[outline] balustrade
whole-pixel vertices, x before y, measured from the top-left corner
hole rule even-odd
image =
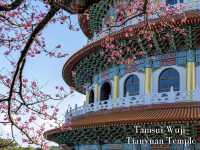
[[[198,87],[193,93],[189,93],[186,91],[174,91],[173,87],[172,89],[168,92],[158,93],[154,93],[151,95],[150,96],[144,95],[133,96],[121,97],[114,100],[110,99],[102,101],[97,101],[93,103],[87,105],[79,106],[81,107],[76,107],[73,109],[67,110],[65,118],[66,122],[70,120],[73,116],[74,117],[86,114],[86,113],[95,112],[102,110],[110,110],[118,108],[125,108],[133,106],[139,106],[153,104],[173,103],[180,102],[196,101],[200,101],[200,90]]]

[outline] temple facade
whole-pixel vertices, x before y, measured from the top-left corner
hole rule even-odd
[[[144,21],[144,16],[138,15],[136,10],[134,18],[131,9],[134,2],[133,0],[69,0],[63,3],[70,13],[78,14],[80,26],[82,30],[88,38],[88,44],[68,59],[63,68],[63,78],[69,86],[74,87],[77,91],[86,95],[86,99],[83,106],[79,107],[75,106],[66,110],[65,123],[62,128],[58,128],[45,132],[46,139],[56,142],[64,149],[85,150],[200,150],[200,41],[200,0],[153,0],[152,2],[155,6],[164,3],[171,9],[176,12],[176,6],[182,8],[176,13],[169,16],[172,18],[164,18],[156,14],[149,15],[149,22],[148,26],[151,30],[151,34],[148,39],[146,37],[148,33]],[[106,45],[114,45],[113,48]],[[112,58],[114,54],[116,57]]]

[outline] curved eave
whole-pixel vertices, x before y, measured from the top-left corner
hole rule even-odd
[[[89,20],[87,13],[83,13],[85,14],[80,14],[78,17],[79,23],[81,28],[83,32],[88,38],[92,38],[93,35],[89,28],[89,22],[88,18]]]
[[[135,124],[148,124],[157,123],[173,123],[194,122],[198,122],[199,124],[200,118],[200,102],[185,102],[183,103],[159,104],[143,106],[124,108],[117,109],[111,110],[106,110],[93,113],[92,112],[87,114],[83,116],[77,117],[72,119],[72,123],[70,126],[70,130],[68,125],[64,125],[63,127],[47,131],[44,135],[46,139],[51,139],[51,141],[54,134],[59,134],[69,132],[73,130],[84,128],[92,128],[99,127],[112,126],[116,126],[126,124],[130,124],[128,125]]]
[[[69,1],[54,2],[65,10],[72,14],[80,14],[84,13],[85,10],[93,4],[99,1],[100,0],[67,0]]]
[[[95,48],[101,47],[101,43],[105,40],[105,37],[95,42],[88,45],[81,49],[68,59],[63,68],[63,73],[62,71],[63,78],[68,85],[74,88],[78,91],[82,93],[86,92],[82,90],[81,91],[79,87],[76,87],[75,82],[75,80],[72,74],[73,69],[74,69],[78,62],[84,58],[89,55],[97,49]],[[177,27],[186,25],[199,24],[200,22],[200,12],[198,11],[189,11],[191,12],[187,12],[183,15],[175,16],[173,22],[170,21],[170,23]],[[144,29],[144,24],[141,22],[136,25],[128,27],[118,32],[114,33],[110,35],[112,37],[116,40],[124,38],[127,38],[125,33],[128,31],[129,33],[132,32],[132,34],[136,34],[140,31]],[[148,23],[151,24],[151,29],[155,31],[160,28],[162,28],[162,24],[160,20],[153,20]],[[187,19],[183,21],[183,17],[187,18]]]

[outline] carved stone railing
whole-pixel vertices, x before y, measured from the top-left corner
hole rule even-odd
[[[133,18],[127,21],[124,25],[120,26],[117,26],[121,24],[122,23],[116,23],[116,26],[118,27],[114,27],[109,30],[107,28],[103,28],[101,32],[97,34],[94,35],[92,39],[88,40],[88,44],[95,42],[105,37],[106,36],[115,32],[117,32],[124,28],[135,25],[143,20],[143,17],[136,17],[138,18]],[[179,13],[193,10],[200,10],[200,1],[198,0],[194,0],[196,1],[192,1],[187,3],[182,3],[183,8],[182,9]],[[154,15],[149,17],[151,19],[156,19],[160,17],[158,15]]]
[[[74,109],[70,108],[71,109],[67,110],[65,117],[66,122],[70,121],[71,118],[86,114],[87,113],[92,112],[96,112],[100,110],[111,110],[117,108],[124,108],[133,106],[137,106],[154,104],[173,103],[179,102],[183,102],[200,101],[200,90],[199,88],[194,91],[195,92],[189,93],[185,91],[174,91],[172,87],[170,91],[170,92],[157,93],[150,95],[152,96],[143,95],[133,96],[123,97],[113,100],[111,99],[103,101],[97,101],[94,103],[86,105],[84,105],[80,107],[75,106],[75,108]]]

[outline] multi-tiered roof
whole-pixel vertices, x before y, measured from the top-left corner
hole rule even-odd
[[[186,3],[186,7],[177,14],[171,15],[172,18],[162,18],[151,16],[148,27],[153,34],[149,41],[145,37],[145,33],[140,31],[145,31],[146,26],[140,16],[128,18],[121,22],[109,25],[109,28],[106,24],[107,16],[116,21],[114,17],[117,5],[121,3],[121,0],[71,0],[65,2],[65,7],[69,12],[78,14],[80,25],[83,31],[88,38],[88,45],[84,47],[73,55],[65,64],[63,70],[63,78],[69,86],[73,87],[78,91],[85,94],[89,89],[94,88],[94,83],[99,84],[100,80],[112,80],[117,73],[120,77],[131,72],[138,71],[144,73],[149,64],[146,63],[151,59],[151,69],[155,70],[163,66],[178,65],[186,67],[188,60],[195,61],[196,64],[200,65],[200,52],[195,50],[200,49],[200,3],[196,1],[194,3]],[[113,143],[120,139],[125,142],[128,134],[132,134],[134,124],[141,124],[149,126],[159,124],[164,126],[168,124],[185,124],[189,127],[192,127],[196,132],[199,124],[200,103],[195,101],[189,101],[177,104],[175,102],[179,100],[183,101],[185,97],[189,99],[192,97],[186,97],[187,93],[181,92],[174,94],[172,89],[168,98],[164,97],[156,99],[152,95],[138,97],[134,99],[134,97],[127,98],[126,95],[119,101],[112,102],[112,97],[107,101],[101,102],[97,96],[96,102],[69,111],[66,116],[66,124],[61,128],[52,130],[45,133],[47,138],[61,144],[79,144],[109,143]],[[112,44],[116,44],[124,53],[120,58],[120,62],[116,62],[115,59],[110,59],[110,50],[105,47],[108,37],[112,40]],[[128,65],[120,64],[133,56],[137,57],[132,64]],[[170,100],[175,103],[161,104],[160,102]],[[193,95],[197,101],[199,90]],[[175,31],[177,28],[185,33]],[[98,96],[98,85],[95,89]],[[154,105],[153,100],[160,104]],[[135,49],[129,52],[127,48]],[[69,131],[69,119],[71,122]],[[151,87],[148,84],[147,88]],[[187,52],[189,49],[190,53]]]
[[[118,46],[119,44],[123,50],[129,47],[134,48],[136,51],[127,51],[127,53],[124,53],[121,61],[125,60],[131,56],[135,55],[139,58],[141,58],[139,52],[142,50],[146,52],[150,56],[157,54],[166,53],[170,51],[173,51],[189,49],[196,49],[200,47],[200,28],[199,24],[200,20],[199,14],[199,10],[187,11],[183,14],[174,15],[174,20],[170,19],[166,20],[161,20],[157,18],[150,20],[152,30],[154,31],[154,35],[152,39],[152,46],[150,49],[148,46],[148,42],[140,33],[140,38],[138,34],[145,28],[143,23],[137,21],[137,18],[133,18],[129,23],[128,21],[126,25],[111,28],[111,30],[103,31],[102,23],[108,11],[114,2],[111,0],[106,0],[93,4],[90,8],[85,10],[85,13],[79,15],[80,26],[81,26],[83,31],[89,39],[88,45],[80,50],[71,57],[66,63],[63,69],[63,77],[68,84],[84,94],[85,92],[85,87],[90,84],[94,81],[94,76],[98,74],[103,72],[112,66],[116,65],[116,62],[109,59],[110,56],[105,50],[102,43],[104,43],[108,35],[116,41]],[[174,28],[177,27],[184,29],[186,35],[179,32],[174,32]],[[163,30],[163,22],[166,22],[169,21],[168,24],[173,28],[167,27]],[[168,34],[172,36],[169,39],[159,37],[166,37]],[[137,62],[141,64],[145,62]],[[129,36],[126,34],[129,33]]]

